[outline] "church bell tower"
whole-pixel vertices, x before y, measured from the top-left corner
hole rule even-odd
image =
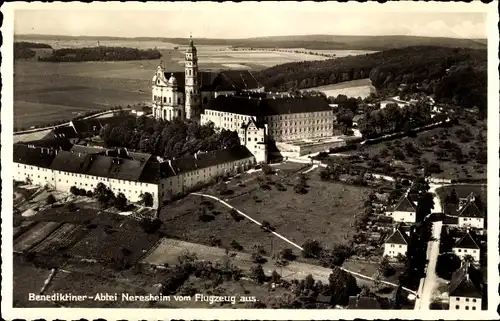
[[[191,36],[190,37],[189,45],[186,51],[185,58],[185,114],[187,119],[191,119],[198,122],[200,121],[200,116],[201,112],[200,108],[201,104],[201,96],[199,84],[198,67],[198,63],[197,50],[193,43]]]

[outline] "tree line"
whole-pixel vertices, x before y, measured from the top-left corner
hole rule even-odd
[[[216,129],[212,123],[201,125],[189,120],[185,122],[178,119],[171,121],[153,119],[142,116],[141,117],[129,119],[126,122],[118,124],[108,124],[103,127],[100,132],[100,136],[107,147],[124,147],[135,150],[138,150],[171,159],[194,154],[199,151],[212,151],[227,148],[231,148],[240,145],[240,141],[236,132],[223,129],[222,130]]]
[[[486,50],[427,46],[416,46],[389,50],[370,54],[318,61],[309,61],[286,63],[266,69],[256,74],[256,78],[269,91],[284,91],[302,89],[332,84],[364,78],[370,78],[374,86],[381,92],[397,93],[401,84],[407,84],[404,90],[411,92],[424,92],[435,95],[438,102],[451,102],[467,107],[478,106],[481,110],[486,110],[486,98],[487,60]]]
[[[163,56],[158,49],[147,49],[143,50],[135,48],[119,47],[89,47],[87,48],[66,48],[54,50],[52,55],[47,57],[38,57],[38,61],[53,62],[71,62],[94,61],[119,61],[142,60],[150,60],[159,59]]]
[[[20,59],[28,59],[32,58],[36,56],[36,52],[31,49],[53,49],[50,45],[42,43],[24,42],[15,42],[14,45],[14,58],[15,60]]]

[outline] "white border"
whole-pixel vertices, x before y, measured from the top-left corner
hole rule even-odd
[[[314,3],[310,2],[295,3],[287,2],[285,7],[282,3],[273,2],[259,3],[193,3],[189,2],[175,3],[125,3],[113,2],[84,4],[79,2],[71,3],[5,3],[0,10],[5,14],[2,27],[3,45],[1,49],[3,61],[1,68],[2,80],[1,114],[2,124],[1,140],[3,147],[1,151],[2,170],[1,176],[3,184],[2,189],[2,292],[2,304],[3,318],[9,320],[16,318],[34,319],[39,318],[50,319],[103,318],[109,320],[125,319],[129,320],[150,319],[215,319],[224,320],[247,319],[272,319],[276,320],[309,319],[323,320],[360,318],[369,319],[415,318],[432,320],[441,319],[460,319],[464,320],[483,319],[499,319],[496,310],[499,303],[498,294],[499,277],[497,268],[499,261],[498,251],[499,203],[499,117],[499,104],[498,45],[499,39],[497,6],[494,2],[487,5],[480,3],[417,3],[413,2],[397,3],[338,3],[332,2]],[[374,14],[378,11],[388,12],[407,11],[430,12],[488,12],[488,186],[488,281],[489,311],[469,312],[433,311],[425,312],[419,311],[417,316],[414,310],[318,310],[224,309],[92,309],[45,308],[12,309],[12,205],[12,177],[8,167],[12,164],[13,100],[13,22],[13,9],[50,10],[60,9],[77,10],[161,10],[176,8],[200,10],[200,6],[208,15],[211,10],[225,10],[229,12],[236,6],[250,9],[265,5],[267,10],[284,10],[294,8],[302,10],[320,10],[326,6],[334,5],[338,12],[368,11]]]

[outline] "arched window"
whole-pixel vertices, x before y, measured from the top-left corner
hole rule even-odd
[[[188,73],[188,75],[192,76],[191,75],[191,70],[189,68]]]
[[[166,97],[164,97],[164,103],[166,103]]]

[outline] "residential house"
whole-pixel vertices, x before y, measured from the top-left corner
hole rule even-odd
[[[478,208],[474,200],[470,200],[464,205],[459,209],[458,216],[458,226],[462,228],[468,228],[484,229],[485,220],[485,216],[483,212]]]
[[[416,223],[416,211],[417,207],[415,203],[409,195],[404,195],[398,202],[394,209],[390,211],[386,212],[386,215],[392,217],[395,222],[399,222]]]
[[[449,310],[463,310],[468,311],[481,310],[482,304],[482,286],[479,281],[476,281],[472,274],[474,268],[469,266],[469,264],[465,263],[458,270],[453,273],[449,286]]]
[[[394,230],[392,234],[388,237],[384,243],[384,251],[383,255],[392,258],[396,258],[399,254],[406,255],[407,253],[409,242],[409,232],[406,232],[404,227],[400,223]]]
[[[473,258],[475,263],[479,263],[480,257],[480,247],[474,236],[468,231],[453,247],[453,251],[460,259],[464,260],[465,257],[469,255]]]

